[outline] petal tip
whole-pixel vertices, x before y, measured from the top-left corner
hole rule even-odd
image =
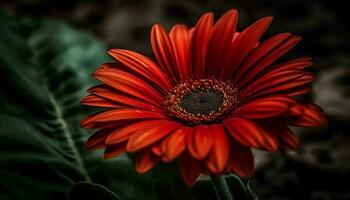
[[[136,151],[131,142],[129,141],[128,141],[126,146],[126,150],[128,153],[132,153]]]
[[[238,11],[235,9],[231,9],[227,11],[224,15],[228,14],[231,15],[238,15]]]
[[[87,117],[85,120],[84,118],[81,122],[80,120],[79,126],[82,128],[91,128],[89,124],[90,124],[90,122]]]
[[[157,23],[153,25],[151,29],[151,32],[160,31],[165,31],[163,26],[159,23]]]
[[[89,151],[96,150],[100,148],[97,148],[95,143],[90,141],[87,141],[84,145],[84,149],[85,149]]]

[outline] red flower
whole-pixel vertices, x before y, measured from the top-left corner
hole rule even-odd
[[[100,129],[85,143],[88,149],[105,148],[105,158],[115,157],[124,152],[137,153],[136,168],[139,173],[144,173],[153,167],[158,161],[169,162],[179,157],[182,176],[188,185],[193,185],[200,173],[209,174],[220,174],[232,172],[244,177],[251,177],[254,171],[251,147],[273,152],[279,149],[288,150],[297,150],[299,146],[298,139],[287,126],[320,126],[326,123],[321,108],[311,103],[305,103],[293,97],[310,91],[310,84],[314,79],[314,75],[303,70],[313,64],[308,57],[297,58],[277,65],[272,65],[275,61],[298,43],[302,39],[290,33],[280,33],[261,42],[261,37],[271,22],[273,17],[262,18],[241,32],[236,32],[237,10],[229,10],[213,25],[213,13],[208,13],[202,16],[195,27],[188,28],[184,25],[174,25],[169,34],[159,25],[154,25],[151,32],[151,42],[157,63],[142,55],[132,51],[116,49],[110,50],[109,54],[120,62],[104,64],[94,72],[93,76],[104,83],[89,90],[90,95],[81,100],[83,104],[109,109],[89,116],[80,123],[82,127]]]

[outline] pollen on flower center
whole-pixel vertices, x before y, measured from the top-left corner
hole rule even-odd
[[[208,78],[206,79],[190,80],[180,83],[169,92],[164,103],[164,107],[168,115],[181,120],[189,124],[195,124],[215,122],[216,120],[220,119],[235,108],[237,103],[237,90],[230,81],[224,81],[216,79]]]

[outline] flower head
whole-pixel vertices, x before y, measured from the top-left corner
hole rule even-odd
[[[179,157],[181,173],[187,185],[193,185],[200,173],[209,174],[222,174],[232,172],[244,177],[252,177],[254,169],[251,148],[255,148],[268,151],[285,150],[296,150],[299,146],[298,140],[288,126],[319,126],[327,123],[319,106],[294,99],[298,95],[310,92],[310,84],[314,79],[314,75],[303,70],[313,64],[308,57],[297,58],[278,64],[273,63],[297,44],[301,38],[290,33],[281,33],[264,40],[260,39],[273,19],[269,17],[262,18],[239,33],[236,29],[237,19],[237,10],[228,10],[214,25],[212,13],[204,14],[193,28],[189,28],[182,24],[173,26],[169,34],[158,24],[153,26],[151,33],[151,42],[156,62],[134,51],[112,49],[108,53],[119,62],[104,64],[94,72],[93,76],[104,83],[87,90],[90,94],[82,100],[83,104],[107,109],[89,116],[80,123],[82,127],[100,129],[85,143],[88,149],[105,149],[105,158],[115,157],[124,152],[136,153],[136,169],[140,174],[149,170],[159,161],[170,162]]]

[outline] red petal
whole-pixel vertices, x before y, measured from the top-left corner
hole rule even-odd
[[[286,116],[299,116],[303,114],[304,113],[304,109],[302,105],[298,103],[299,104],[296,104],[291,107],[290,108],[288,112],[287,114],[286,112]]]
[[[125,152],[126,152],[126,143],[119,143],[121,144],[108,145],[105,150],[104,153],[104,158],[106,159],[119,156],[121,154]]]
[[[104,63],[99,67],[97,68],[99,69],[122,69],[126,67],[121,63],[119,62],[106,62],[108,63]]]
[[[268,151],[273,151],[277,150],[278,142],[276,137],[270,133],[266,132],[262,129],[255,123],[249,120],[237,118],[229,118],[224,121],[224,124],[229,133],[233,136],[234,139],[244,145]]]
[[[217,174],[221,174],[224,170],[226,166],[228,160],[229,154],[229,141],[227,137],[224,129],[222,125],[220,124],[218,125],[211,125],[210,128],[212,130],[213,138],[213,144],[212,149],[205,163],[207,167],[212,173]]]
[[[160,107],[160,103],[157,102],[152,99],[151,99],[141,92],[137,90],[133,87],[120,83],[117,82],[112,80],[107,80],[110,81],[109,84],[114,84],[113,87],[118,91],[122,93],[128,94],[128,95],[133,97],[139,100],[145,101],[154,105]]]
[[[158,61],[158,62],[162,68],[168,75],[168,77],[174,78],[177,79],[173,81],[179,80],[175,71],[173,67],[176,62],[176,60],[172,45],[168,35],[162,26],[158,24],[157,24],[152,27],[151,34],[151,42],[153,51]]]
[[[190,71],[191,69],[190,47],[190,40],[188,28],[184,25],[175,25],[170,32],[170,37],[174,50],[176,60],[177,74],[179,74],[179,78],[183,81],[188,79],[191,73]]]
[[[109,108],[124,108],[124,106],[118,105],[101,97],[94,95],[89,95],[85,97],[81,100],[81,103],[85,105],[98,107]]]
[[[293,59],[292,59],[288,61],[284,62],[285,64],[297,62],[302,62],[311,61],[312,59],[312,57],[301,57]],[[283,64],[282,62],[281,64]]]
[[[260,73],[271,64],[287,52],[297,44],[301,39],[301,37],[297,36],[292,36],[289,38],[282,44],[266,56],[258,63],[245,75],[243,79],[239,80],[237,84],[243,86],[250,82],[250,81],[254,79],[254,77]]]
[[[146,78],[145,79],[150,81],[165,92],[169,91],[172,87],[173,87],[171,82],[166,75],[153,61],[142,55],[132,51],[116,49],[109,50],[109,54],[124,64],[125,67],[136,73],[142,77]]]
[[[287,95],[292,97],[297,96],[308,93],[309,93],[313,90],[309,87],[304,87],[302,88],[295,89],[293,90],[289,90],[286,92],[284,93]]]
[[[327,120],[324,115],[320,112],[319,113],[319,109],[315,108],[314,105],[306,104],[304,106],[304,113],[297,118],[293,120],[289,120],[287,121],[290,125],[297,126],[306,127],[323,126],[327,125]]]
[[[298,70],[302,70],[314,64],[310,61],[297,61],[291,60],[286,62],[285,62],[271,68],[273,69],[270,70],[279,70],[283,71],[296,69]]]
[[[246,60],[245,61],[242,65],[237,71],[234,75],[234,76],[233,80],[237,80],[238,78],[243,76],[244,73],[250,70],[252,66],[264,56],[267,54],[274,48],[281,43],[291,35],[291,33],[283,33],[271,37],[262,43],[255,49],[254,49],[252,53],[248,55]]]
[[[200,170],[197,162],[186,153],[184,153],[180,155],[180,168],[181,174],[185,182],[188,186],[192,186],[194,185],[196,180],[200,174]]]
[[[298,150],[300,146],[299,140],[298,139],[292,131],[286,126],[275,126],[276,130],[275,130],[278,135],[279,141],[279,145],[281,149],[286,150]]]
[[[136,132],[129,138],[127,146],[127,151],[129,152],[133,152],[137,151],[154,143],[163,138],[180,126],[180,124],[174,123],[170,121],[164,121],[163,123],[156,126],[152,126],[147,128],[143,130],[139,130]]]
[[[184,127],[182,127],[173,132],[167,139],[165,142],[165,150],[163,158],[164,161],[169,162],[173,160],[179,155],[186,149],[186,143],[187,135],[190,133],[188,128]]]
[[[85,144],[85,148],[89,150],[94,150],[98,149],[105,148],[105,142],[106,138],[117,128],[110,129],[106,128],[99,130],[89,137]]]
[[[231,148],[230,151],[229,161],[228,168],[238,175],[238,176],[243,177],[251,178],[253,176],[254,172],[254,161],[251,149],[240,144],[236,142],[232,142],[230,145]]]
[[[165,141],[159,141],[155,143],[154,143],[151,148],[152,152],[157,156],[162,156],[164,153],[164,149],[162,143]]]
[[[82,120],[80,125],[83,127],[88,128],[94,128],[105,127],[102,125],[112,123],[116,124],[113,126],[116,126],[118,122],[122,122],[126,120],[155,119],[161,119],[166,117],[164,115],[160,113],[143,110],[135,109],[112,109],[114,110],[109,110],[94,114],[89,116],[83,120]]]
[[[307,106],[312,108],[317,111],[323,113],[324,112],[323,108],[316,104],[311,102],[307,103]]]
[[[241,33],[238,36],[234,41],[232,45],[231,58],[225,64],[222,69],[221,74],[222,78],[230,78],[231,76],[237,68],[242,61],[247,55],[256,45],[258,42],[260,38],[267,28],[271,22],[272,21],[272,17],[266,17],[259,20],[252,25],[250,26]]]
[[[192,63],[193,70],[193,74],[196,78],[203,77],[205,70],[206,60],[208,48],[210,34],[212,29],[213,21],[213,14],[211,13],[205,13],[199,20],[194,30],[192,38],[192,51],[193,65]]]
[[[226,12],[217,22],[214,26],[211,33],[210,41],[208,51],[206,69],[209,74],[217,75],[220,71],[221,67],[228,58],[230,52],[227,50],[230,48],[234,35],[236,28],[237,23],[238,15],[237,11],[232,9]]]
[[[282,114],[286,112],[289,108],[293,106],[296,102],[295,100],[289,97],[281,96],[268,96],[270,97],[259,98],[257,99],[244,104],[235,110],[237,111],[234,112],[234,116],[245,118],[265,118],[274,117]]]
[[[212,146],[213,142],[213,138],[211,130],[207,126],[203,125],[199,125],[199,126],[194,127],[192,132],[189,136],[187,142],[188,150],[193,157],[199,160],[201,160],[205,158],[208,154]]]
[[[273,122],[264,122],[264,124],[262,124],[262,126],[266,131],[274,134],[277,136],[279,143],[279,148],[283,149],[284,150],[298,150],[300,145],[299,141],[298,139],[290,129],[284,124],[277,123]]]
[[[264,89],[269,88],[272,86],[278,85],[282,83],[288,83],[293,81],[293,80],[298,78],[304,75],[304,72],[300,70],[290,70],[286,71],[272,71],[268,73],[265,74],[257,79],[253,82],[248,85],[249,86],[241,89],[244,91],[249,91],[249,93],[253,94],[260,90]]]
[[[147,150],[141,151],[137,154],[136,161],[136,171],[139,173],[144,173],[148,171],[155,166],[155,165],[159,160],[159,159],[156,155],[152,154],[152,153],[149,149],[145,149]]]
[[[113,144],[119,143],[129,139],[132,134],[139,130],[144,130],[149,127],[156,126],[165,122],[164,120],[149,120],[147,121],[140,121],[142,122],[133,123],[115,131],[110,133],[105,142],[105,143],[110,145]]]
[[[107,84],[113,87],[129,94],[129,93],[142,99],[146,100],[151,103],[155,105],[159,105],[163,100],[163,96],[154,88],[144,81],[133,75],[129,73],[116,69],[99,69],[94,72],[93,76]],[[125,86],[131,90],[133,90],[128,92],[123,89],[121,89],[123,85],[124,86]]]
[[[111,87],[107,85],[99,85],[89,89],[88,92],[95,95],[103,98],[116,103],[118,105],[126,107],[133,107],[152,111],[161,112],[161,109],[151,104],[141,100],[139,100],[133,97],[128,97],[128,95],[127,95],[115,90]]]
[[[270,83],[266,84],[261,84],[259,88],[254,88],[254,94],[250,97],[252,98],[256,98],[260,96],[264,96],[274,94],[283,94],[291,96],[295,94],[296,92],[297,91],[303,89],[308,88],[308,84],[313,81],[315,79],[313,75],[309,73],[304,73],[300,75],[297,71],[293,75],[293,72],[290,72],[289,75],[285,75],[289,72],[286,72],[284,77],[282,72],[279,78],[275,78],[275,80],[271,80]],[[246,90],[249,91],[249,89]]]

